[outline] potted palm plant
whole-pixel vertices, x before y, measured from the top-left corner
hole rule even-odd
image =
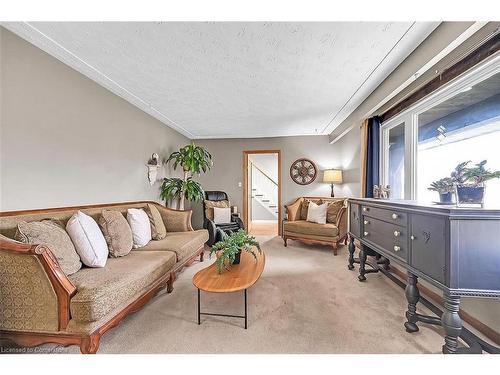
[[[449,204],[453,203],[453,195],[455,191],[454,180],[450,177],[446,177],[439,180],[432,182],[427,190],[436,191],[439,193],[440,200],[439,203],[444,204]]]
[[[452,173],[452,177],[454,180],[456,186],[457,202],[459,204],[483,204],[485,188],[485,182],[492,179],[500,178],[500,171],[493,171],[487,170],[485,166],[488,161],[484,160],[471,167],[468,167],[470,161],[460,163]]]
[[[210,257],[215,251],[217,258],[216,262],[218,274],[222,273],[223,269],[229,269],[230,266],[234,264],[239,264],[241,259],[241,252],[246,251],[252,254],[256,261],[257,259],[257,254],[255,248],[260,255],[262,252],[258,241],[253,236],[249,235],[242,229],[228,235],[219,229],[222,240],[213,245],[210,251]]]
[[[164,178],[160,188],[160,195],[161,199],[167,201],[173,199],[178,199],[177,208],[184,209],[186,199],[190,201],[197,201],[203,199],[203,190],[200,184],[192,179],[194,174],[209,171],[213,164],[211,155],[208,151],[192,142],[192,143],[181,148],[177,151],[172,153],[165,162],[168,163],[172,162],[175,171],[179,165],[183,170],[183,178]]]

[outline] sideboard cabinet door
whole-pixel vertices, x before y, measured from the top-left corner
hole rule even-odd
[[[350,206],[350,232],[355,236],[359,238],[360,236],[360,228],[361,224],[360,217],[360,205],[351,203]]]
[[[444,285],[446,284],[446,237],[447,231],[445,218],[420,214],[412,214],[410,218],[410,246],[411,252],[410,261],[410,265],[417,269]]]

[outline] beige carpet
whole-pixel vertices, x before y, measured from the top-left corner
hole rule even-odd
[[[162,292],[140,311],[127,317],[121,324],[106,334],[101,341],[99,353],[440,353],[443,340],[440,328],[420,323],[420,332],[407,334],[403,326],[406,303],[403,290],[382,274],[370,274],[366,283],[357,282],[357,268],[353,271],[347,271],[347,249],[343,246],[335,257],[326,246],[308,246],[292,240],[285,249],[280,238],[259,237],[266,255],[266,267],[262,277],[249,291],[249,328],[245,330],[241,319],[202,316],[202,324],[197,326],[196,290],[191,281],[195,272],[214,260],[207,259],[204,263],[196,263],[184,271],[176,282],[172,295]],[[202,293],[202,309],[206,311],[239,314],[243,313],[243,296],[240,292],[227,295],[215,294]],[[46,344],[44,347],[55,352],[79,352],[77,347],[64,348]]]

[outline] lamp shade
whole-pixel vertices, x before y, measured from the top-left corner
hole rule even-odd
[[[331,170],[325,170],[324,173],[323,178],[323,182],[327,183],[340,184],[343,182],[342,177],[342,170],[339,170],[333,169]]]

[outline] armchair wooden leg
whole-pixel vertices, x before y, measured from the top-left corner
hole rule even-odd
[[[333,242],[333,250],[334,256],[337,256],[338,254],[338,242]]]
[[[205,249],[203,249],[200,254],[200,262],[203,262],[204,260],[204,252],[205,254],[204,250]]]
[[[284,245],[284,247],[287,247],[287,238],[285,237],[283,237]]]

